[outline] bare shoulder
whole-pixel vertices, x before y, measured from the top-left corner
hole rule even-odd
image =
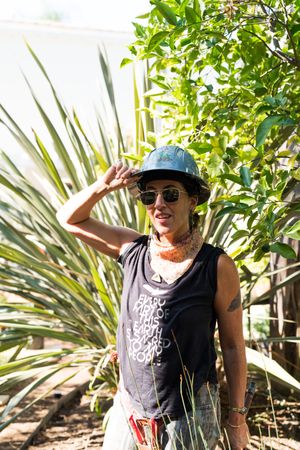
[[[225,289],[223,288],[229,289],[231,285],[233,290],[236,290],[236,285],[240,286],[239,285],[239,276],[237,268],[232,258],[226,254],[221,254],[218,259],[217,269],[218,289]]]
[[[218,260],[217,277],[218,275],[217,290],[215,297],[214,306],[216,312],[218,323],[219,334],[221,346],[223,351],[227,349],[231,351],[233,349],[238,347],[240,352],[244,352],[244,346],[242,322],[242,302],[240,288],[239,275],[234,260],[227,255],[221,254]]]
[[[221,310],[226,310],[227,312],[231,312],[239,308],[241,304],[240,286],[239,277],[238,271],[233,259],[226,254],[221,254],[218,260],[217,271],[217,290],[215,298],[215,308],[220,311]]]
[[[237,274],[237,269],[235,263],[231,257],[226,254],[221,254],[218,259],[218,267],[217,265],[218,272],[218,276],[221,275],[227,275],[231,273]]]

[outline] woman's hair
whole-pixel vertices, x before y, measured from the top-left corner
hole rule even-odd
[[[192,212],[191,213],[189,219],[189,227],[191,232],[195,229],[197,229],[199,224],[200,217],[199,217],[198,213]]]
[[[189,182],[189,180],[185,181],[181,181],[185,189],[190,197],[197,197],[199,196],[199,192],[198,187],[192,184],[192,182]],[[200,218],[198,214],[194,212],[190,212],[189,220],[189,224],[190,232],[191,232],[198,227]]]

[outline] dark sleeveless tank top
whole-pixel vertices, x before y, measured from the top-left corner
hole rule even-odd
[[[124,385],[133,407],[144,417],[159,417],[164,414],[179,418],[187,410],[191,409],[190,400],[191,395],[196,393],[204,382],[217,383],[215,364],[216,356],[214,345],[214,336],[216,321],[216,315],[214,309],[214,300],[217,283],[217,264],[218,256],[225,251],[204,243],[189,270],[172,284],[152,280],[154,273],[150,265],[150,254],[148,246],[148,236],[141,236],[131,244],[119,258],[124,270],[123,292],[117,338],[117,348]]]

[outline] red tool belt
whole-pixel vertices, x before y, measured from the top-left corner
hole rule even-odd
[[[145,418],[139,419],[134,419],[132,414],[129,419],[129,422],[134,433],[137,441],[137,445],[139,450],[161,450],[158,438],[159,428],[163,423],[163,419],[155,419],[153,418],[149,419]]]

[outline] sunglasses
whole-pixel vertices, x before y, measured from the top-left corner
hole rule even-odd
[[[157,196],[161,193],[164,201],[168,203],[172,203],[178,201],[179,198],[181,193],[186,194],[187,194],[187,192],[179,189],[177,188],[166,188],[162,190],[152,190],[140,192],[137,196],[137,199],[141,201],[144,205],[150,205],[154,203],[155,203]]]

